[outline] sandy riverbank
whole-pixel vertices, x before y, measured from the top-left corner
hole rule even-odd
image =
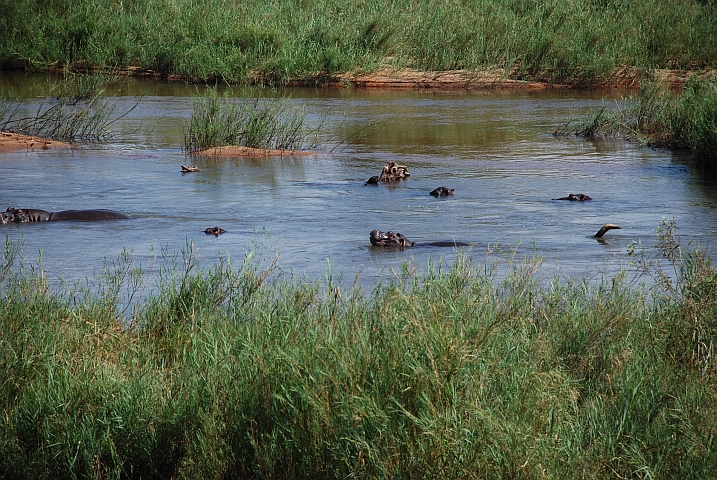
[[[33,151],[42,150],[48,150],[54,148],[70,147],[70,143],[61,142],[34,136],[30,136],[7,132],[0,132],[0,153],[21,150]]]

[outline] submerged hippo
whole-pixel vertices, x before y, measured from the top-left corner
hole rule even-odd
[[[219,236],[218,235],[226,232],[225,230],[217,226],[213,227],[215,228],[207,228],[203,231],[207,234],[214,234],[215,236]]]
[[[378,230],[373,230],[370,234],[370,243],[374,246],[401,248],[417,246],[417,243],[409,240],[403,235],[400,233],[395,233],[391,231],[386,232],[382,232]],[[454,241],[440,241],[421,244],[421,246],[449,247],[470,246],[469,243]]]
[[[430,195],[438,197],[441,197],[453,195],[455,189],[449,189],[446,187],[442,186],[437,188],[430,192]]]
[[[372,176],[364,185],[375,184],[379,182],[394,182],[410,176],[410,173],[405,165],[400,165],[395,162],[391,161],[384,166],[380,176]]]
[[[602,238],[604,234],[608,231],[612,229],[621,229],[621,226],[613,224],[607,223],[606,222],[594,236],[596,238]]]
[[[586,201],[591,200],[593,199],[589,196],[584,194],[576,194],[570,193],[567,197],[555,198],[551,199],[554,200],[560,200],[579,201]]]
[[[0,213],[0,224],[35,222],[64,220],[85,221],[92,221],[116,219],[130,219],[127,215],[117,212],[103,209],[81,210],[71,210],[56,212],[50,212],[38,209],[30,209],[26,208],[18,209],[11,207],[6,210],[6,212]]]
[[[373,246],[392,247],[411,247],[415,246],[415,242],[409,241],[406,237],[399,233],[395,233],[391,231],[386,232],[382,232],[376,229],[370,232],[370,241]]]
[[[391,161],[386,164],[383,169],[380,177],[378,181],[385,182],[389,182],[399,180],[404,178],[410,176],[410,173],[405,165],[400,165],[395,162]]]

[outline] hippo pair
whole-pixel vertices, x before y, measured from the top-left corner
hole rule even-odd
[[[91,221],[117,219],[128,219],[129,217],[121,213],[109,210],[100,209],[84,210],[71,210],[56,212],[49,212],[44,210],[24,208],[18,209],[11,207],[4,212],[0,214],[0,224],[52,221],[66,220],[75,221]]]

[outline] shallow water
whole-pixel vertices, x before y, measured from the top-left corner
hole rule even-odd
[[[684,242],[696,240],[711,248],[717,235],[717,183],[692,170],[684,156],[618,141],[588,141],[572,138],[554,138],[551,134],[557,125],[607,98],[608,105],[625,92],[525,91],[458,92],[291,89],[292,100],[304,107],[313,122],[327,115],[322,152],[308,156],[276,158],[191,158],[182,149],[196,86],[132,78],[121,90],[116,112],[126,111],[143,95],[138,107],[114,126],[116,137],[111,143],[45,151],[20,151],[0,155],[0,205],[51,210],[110,208],[130,215],[131,221],[57,222],[0,226],[1,232],[13,241],[22,240],[26,263],[38,262],[41,251],[42,267],[49,279],[79,280],[100,270],[105,259],[115,260],[126,247],[146,266],[161,252],[180,253],[190,242],[206,267],[227,254],[237,264],[249,250],[259,250],[267,260],[277,251],[281,269],[319,281],[329,269],[350,284],[359,275],[359,283],[370,288],[379,280],[390,279],[410,259],[422,270],[429,261],[451,263],[456,253],[450,248],[420,246],[424,241],[455,240],[473,243],[466,253],[480,263],[496,244],[507,250],[515,246],[519,258],[542,256],[544,275],[594,276],[597,271],[615,271],[628,263],[627,244],[637,241],[648,247],[655,245],[655,228],[662,218],[675,219]],[[368,238],[372,229],[399,231],[420,245],[403,251],[372,248]],[[411,177],[394,185],[363,186],[365,181],[391,160],[409,166]],[[0,77],[0,88],[30,95],[48,78],[5,74]],[[377,120],[377,129],[354,144],[336,147],[337,141],[360,129],[367,133]],[[571,192],[592,195],[593,202],[551,201]],[[599,241],[590,237],[606,222],[622,224]],[[434,198],[427,193],[440,185],[455,189],[454,197]],[[228,232],[218,237],[203,234],[205,228],[218,225]],[[203,172],[181,174],[181,164],[199,165]]]

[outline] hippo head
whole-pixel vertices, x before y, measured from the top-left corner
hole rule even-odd
[[[22,223],[30,221],[26,211],[22,209],[17,209],[10,207],[5,211],[7,212],[0,213],[0,223],[4,224],[15,223]]]
[[[399,233],[395,233],[391,231],[386,232],[382,232],[378,230],[373,230],[370,234],[370,241],[373,246],[392,247],[404,248],[405,247],[411,247],[415,246],[415,242],[409,241],[406,237]]]
[[[383,182],[393,182],[404,178],[410,176],[410,173],[405,165],[400,165],[395,162],[389,161],[384,167],[380,177],[379,177],[378,181]]]
[[[210,234],[214,234],[215,236],[219,236],[218,235],[226,232],[225,230],[217,226],[213,227],[215,228],[206,228],[204,232],[208,235]]]
[[[584,194],[576,194],[570,193],[568,196],[559,198],[554,198],[551,200],[560,200],[579,201],[586,201],[591,200],[593,199],[589,196]]]
[[[430,192],[430,195],[437,196],[435,197],[440,197],[452,195],[454,194],[454,189],[449,189],[446,187],[442,186],[437,188]]]
[[[574,194],[570,193],[567,198],[571,201],[583,201],[592,200],[592,198],[587,195],[583,194]]]

